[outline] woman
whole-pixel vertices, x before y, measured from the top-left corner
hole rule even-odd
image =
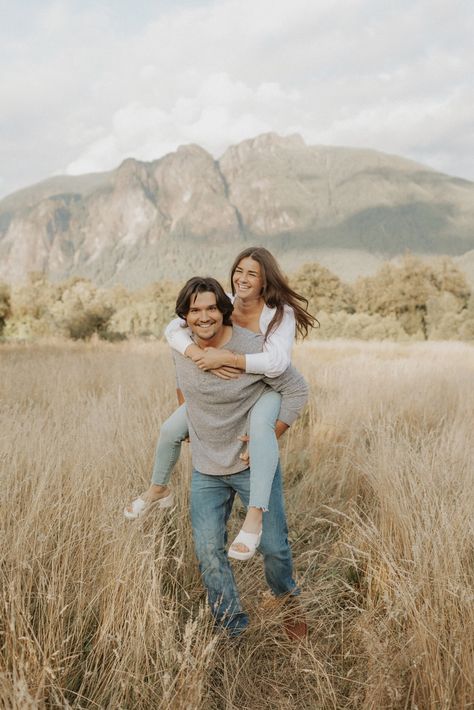
[[[295,330],[304,338],[317,321],[307,310],[307,300],[290,288],[273,255],[264,247],[251,247],[244,250],[237,256],[231,269],[232,298],[234,307],[232,322],[239,326],[264,335],[263,353],[245,355],[223,349],[200,348],[194,343],[180,318],[171,322],[165,332],[169,345],[193,360],[200,369],[212,371],[216,376],[228,379],[238,376],[240,371],[274,377],[283,373],[290,363]],[[280,406],[280,395],[273,390],[264,394],[253,408],[249,421],[250,497],[249,507],[241,531],[229,549],[229,556],[235,559],[246,560],[252,557],[260,541],[263,511],[267,510],[271,487],[279,456],[275,428]],[[187,436],[187,427],[185,405],[181,405],[162,426],[156,453],[152,482],[145,494],[131,503],[123,512],[128,519],[139,517],[152,503],[164,508],[172,505],[172,497],[168,485],[171,471],[179,455],[181,443]],[[282,422],[278,423],[280,434]]]

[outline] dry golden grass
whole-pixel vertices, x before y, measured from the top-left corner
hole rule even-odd
[[[473,510],[474,348],[465,344],[311,343],[298,347],[295,361],[313,385],[309,409],[282,442],[288,515],[296,567],[310,628],[309,642],[294,646],[281,632],[281,610],[262,604],[263,578],[260,559],[237,568],[243,600],[253,619],[249,632],[237,643],[213,636],[194,555],[187,510],[189,453],[184,454],[175,475],[177,508],[131,524],[121,517],[122,506],[147,483],[159,424],[174,407],[174,382],[169,354],[162,344],[53,344],[1,347],[1,417],[0,442],[2,515],[0,708],[186,708],[221,709],[368,708],[464,709],[474,706],[474,595]]]

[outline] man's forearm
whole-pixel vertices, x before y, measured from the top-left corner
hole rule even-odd
[[[176,392],[178,401],[178,404],[181,406],[185,401],[185,399],[183,393],[181,389],[177,388]]]

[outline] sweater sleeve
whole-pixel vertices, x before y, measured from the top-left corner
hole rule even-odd
[[[263,353],[246,354],[246,372],[253,374],[262,374],[270,378],[277,377],[283,373],[289,366],[291,362],[291,353],[295,335],[295,330],[296,326],[294,312],[291,307],[285,306],[284,312],[282,320],[278,326],[265,341],[263,347]],[[261,324],[266,328],[271,319],[271,315]]]
[[[276,378],[264,378],[264,381],[273,389],[281,394],[282,398],[278,419],[290,426],[297,419],[308,400],[309,388],[303,376],[291,365],[282,375]]]
[[[180,318],[175,318],[166,326],[164,333],[166,339],[171,348],[184,356],[185,351],[189,345],[193,344],[193,340],[191,338],[189,328],[183,326],[185,325],[185,321]]]

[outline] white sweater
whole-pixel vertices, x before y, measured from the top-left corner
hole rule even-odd
[[[273,330],[263,344],[263,352],[245,355],[247,373],[256,374],[262,374],[268,377],[276,377],[280,375],[287,369],[291,362],[291,352],[295,336],[296,324],[293,308],[285,304],[283,318],[277,328]],[[188,346],[194,343],[190,335],[190,331],[185,325],[185,321],[177,317],[169,323],[164,333],[168,343],[172,348],[183,355]],[[260,330],[264,335],[277,309],[264,305],[259,322]],[[228,294],[233,303],[234,297]]]

